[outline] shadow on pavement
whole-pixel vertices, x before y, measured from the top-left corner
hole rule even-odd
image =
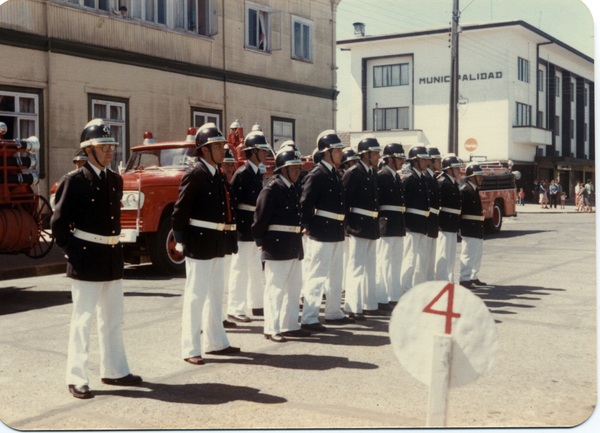
[[[47,308],[71,303],[71,291],[42,291],[28,290],[33,287],[18,287],[12,286],[10,287],[0,288],[0,315],[6,315]]]
[[[218,363],[257,365],[288,369],[323,371],[335,368],[340,368],[370,370],[380,368],[375,364],[362,362],[352,361],[345,357],[320,355],[298,354],[278,355],[274,354],[254,353],[243,351],[237,355],[225,357],[213,358],[204,357],[207,364]],[[307,339],[297,340],[306,342]]]
[[[564,292],[566,289],[559,289],[535,286],[523,286],[519,285],[513,286],[494,286],[490,285],[476,288],[471,291],[481,298],[493,314],[517,314],[519,311],[512,311],[509,309],[526,309],[535,308],[533,302],[529,304],[523,304],[519,302],[511,302],[514,301],[540,301],[541,297],[550,295],[553,292]]]
[[[235,386],[217,383],[185,384],[167,384],[144,382],[135,388],[103,390],[93,391],[94,395],[110,395],[133,398],[142,398],[174,403],[210,405],[221,404],[241,400],[264,404],[276,404],[288,402],[284,398],[267,394],[262,394],[259,389],[241,386]]]
[[[159,271],[156,267],[149,264],[142,265],[136,265],[126,266],[124,270],[124,280],[162,280],[185,279],[186,276],[185,273],[169,275]]]
[[[540,233],[555,232],[555,230],[503,230],[498,233],[494,234],[490,234],[486,233],[485,235],[485,239],[501,239],[510,238],[528,235]]]
[[[183,295],[181,294],[164,293],[146,292],[127,292],[127,291],[123,293],[125,297],[162,297],[166,298],[173,297],[179,297]]]

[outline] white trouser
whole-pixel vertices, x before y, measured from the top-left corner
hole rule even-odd
[[[79,386],[88,385],[87,369],[89,348],[89,339],[94,310],[96,310],[100,353],[100,372],[102,378],[119,378],[127,376],[130,372],[126,357],[122,335],[124,304],[122,279],[104,282],[96,282],[72,280],[72,298],[73,304],[68,349],[66,381],[68,385],[74,385]]]
[[[301,324],[314,324],[318,322],[323,289],[326,294],[326,303],[324,317],[328,320],[335,320],[344,318],[345,316],[341,309],[343,262],[344,242],[321,242],[313,240],[309,240],[311,252],[309,260],[303,259],[309,264],[303,270],[304,283],[303,288],[304,301]]]
[[[401,269],[403,257],[404,241],[404,237],[394,236],[382,237],[377,241],[378,245],[377,258],[377,297],[378,303],[386,304],[390,301],[395,302],[399,301],[402,293],[401,282]]]
[[[313,242],[308,236],[304,235],[302,237],[304,256],[301,264],[302,268],[303,282],[301,290],[301,296],[305,298],[305,289],[306,291],[305,285],[306,279],[309,271],[308,268],[310,264],[310,261],[312,250],[311,250]]]
[[[263,308],[263,294],[264,290],[261,274],[262,270],[261,255],[260,251],[254,242],[239,241],[238,244],[238,253],[233,255],[231,261],[231,268],[228,290],[228,302],[227,313],[231,315],[247,315],[246,308],[255,309]]]
[[[460,258],[460,281],[478,280],[477,272],[480,270],[483,251],[483,239],[462,236],[462,246]]]
[[[347,275],[346,281],[345,304],[344,311],[354,313],[362,313],[363,309],[370,310],[378,310],[376,283],[376,240],[364,239],[349,235],[349,249]]]
[[[183,302],[182,325],[182,355],[184,359],[197,356],[201,356],[202,352],[220,350],[230,346],[229,342],[222,323],[222,308],[224,284],[223,258],[216,258],[208,260],[198,260],[186,257],[186,279]],[[207,300],[210,306],[206,311],[208,315],[204,314],[204,305]],[[201,330],[203,330],[203,343],[201,346]]]
[[[231,269],[232,255],[225,255],[224,260],[224,295],[228,298],[224,301],[224,305],[227,305],[229,296],[228,291],[230,275]],[[226,315],[226,311],[222,311],[222,321],[227,319]],[[223,310],[223,306],[221,306],[221,310]],[[205,307],[206,310],[206,304]]]
[[[413,287],[421,283],[426,281],[426,259],[425,255],[427,239],[426,235],[414,232],[407,232],[404,247],[404,254],[402,264],[401,278],[402,292],[404,293]]]
[[[454,271],[456,258],[457,240],[457,234],[452,232],[439,231],[437,241],[435,272],[435,280],[454,282]]]
[[[344,242],[343,265],[343,275],[342,279],[343,283],[342,284],[343,290],[345,290],[347,281],[348,260],[349,256],[349,236],[345,236]]]
[[[298,320],[302,275],[302,265],[300,260],[296,259],[290,260],[265,260],[265,277],[266,281],[264,293],[265,304],[264,309],[264,334],[273,335],[300,329],[300,325]]]
[[[436,252],[436,248],[437,238],[434,238],[427,236],[425,256],[426,271],[425,275],[426,281],[431,281],[435,280],[435,272]]]

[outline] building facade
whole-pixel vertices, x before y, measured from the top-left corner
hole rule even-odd
[[[529,193],[534,179],[558,178],[571,199],[576,182],[594,177],[595,140],[594,133],[594,64],[593,59],[523,21],[464,25],[459,36],[459,128],[458,139],[459,157],[465,160],[514,162],[522,177],[518,184]],[[449,28],[377,36],[358,36],[353,39],[338,41],[338,46],[351,52],[352,141],[357,142],[366,132],[374,132],[383,143],[395,140],[407,145],[437,145],[442,153],[449,152],[448,139],[450,85],[450,67]]]
[[[38,169],[42,194],[46,196],[52,184],[73,167],[71,161],[84,125],[92,118],[104,118],[121,144],[115,158],[115,166],[126,161],[131,147],[142,143],[144,131],[151,131],[157,141],[183,140],[189,127],[213,121],[227,134],[230,124],[238,118],[247,133],[258,122],[277,151],[279,142],[293,138],[305,154],[310,154],[317,136],[322,130],[334,127],[336,90],[335,59],[335,17],[338,0],[142,0],[12,0],[0,5],[0,120],[8,125],[7,138],[39,137],[42,145]],[[124,6],[124,17],[119,10]]]

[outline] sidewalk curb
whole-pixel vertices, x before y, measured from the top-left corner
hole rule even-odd
[[[54,264],[50,264],[20,268],[12,269],[0,270],[0,281],[7,280],[50,275],[64,273],[66,272],[66,263],[56,263]]]

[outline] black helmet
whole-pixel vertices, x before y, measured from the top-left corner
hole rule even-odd
[[[418,158],[425,159],[431,159],[427,150],[425,146],[413,146],[409,151],[408,157],[407,160],[414,160]]]
[[[293,148],[296,153],[297,158],[299,159],[301,158],[301,154],[299,149],[295,142],[292,140],[285,140],[280,146],[278,153],[282,150],[287,147],[289,147]]]
[[[398,143],[389,143],[383,146],[382,154],[382,158],[388,158],[393,157],[405,159],[405,155],[404,150],[402,145]]]
[[[320,148],[315,148],[313,151],[312,156],[315,167],[318,163],[320,163],[323,158],[323,153],[318,149]]]
[[[467,166],[466,170],[465,177],[470,177],[478,175],[484,175],[485,173],[481,167],[477,164],[471,164]]]
[[[199,128],[196,134],[195,140],[197,149],[198,149],[208,144],[215,143],[223,143],[228,141],[223,135],[219,128],[213,123],[206,123]]]
[[[88,159],[83,148],[79,148],[75,153],[73,157],[73,162],[78,161],[87,161]]]
[[[97,144],[117,144],[109,127],[104,122],[102,119],[93,119],[92,121],[88,122],[81,133],[80,146],[82,148]]]
[[[442,159],[442,157],[437,147],[433,146],[427,146],[426,148],[429,156],[433,159]]]
[[[244,141],[244,151],[247,151],[255,149],[262,149],[267,150],[271,152],[271,148],[265,136],[262,131],[251,131],[246,137]]]
[[[233,163],[237,162],[235,158],[233,153],[230,148],[229,145],[225,145],[224,147],[225,151],[225,155],[223,161],[225,163]]]
[[[360,159],[356,154],[354,150],[350,147],[345,147],[343,150],[343,156],[340,165],[342,165],[348,162],[349,161],[355,160],[359,160]]]
[[[356,153],[359,155],[371,151],[380,152],[381,148],[376,138],[372,137],[368,137],[361,140],[358,144]]]
[[[448,154],[443,158],[442,163],[442,170],[446,170],[453,167],[462,167],[463,164],[462,164],[461,160],[457,158],[455,154]]]
[[[317,147],[318,151],[324,151],[329,149],[340,148],[344,147],[340,139],[334,130],[325,130],[318,136],[317,141]]]
[[[277,154],[275,158],[275,162],[276,168],[274,172],[277,173],[282,168],[288,166],[297,165],[301,165],[302,163],[301,159],[297,155],[296,151],[290,146],[287,146],[280,149]]]

